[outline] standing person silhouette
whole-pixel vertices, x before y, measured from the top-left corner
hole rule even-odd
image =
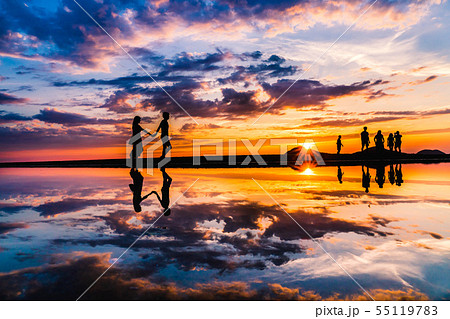
[[[340,166],[338,166],[337,176],[339,183],[341,183],[342,185],[343,181],[342,179],[344,174]]]
[[[166,155],[172,148],[169,138],[169,125],[168,120],[170,116],[171,115],[167,112],[163,112],[163,119],[160,123],[159,127],[158,127],[156,132],[159,132],[161,129],[161,140],[163,144],[163,148],[162,152],[161,159],[165,158]]]
[[[401,153],[402,136],[399,132],[400,131],[397,131],[394,136],[395,142],[395,151],[397,151]]]
[[[380,165],[376,168],[376,172],[375,181],[379,186],[379,188],[383,188],[383,186],[385,182],[385,167],[384,165]]]
[[[400,164],[396,164],[395,171],[396,178],[395,181],[397,186],[401,186],[404,181],[403,180],[402,165]]]
[[[393,164],[390,164],[390,169],[388,173],[388,179],[392,186],[395,182],[395,173],[394,169]]]
[[[393,151],[394,147],[394,137],[392,133],[390,133],[387,139],[387,145],[390,151]]]
[[[341,139],[341,135],[339,135],[336,143],[337,145],[337,154],[340,154],[341,149],[343,146]]]
[[[385,140],[381,132],[381,130],[379,130],[374,138],[374,140],[376,147],[377,150],[383,150],[384,148],[384,144]]]
[[[143,183],[144,179],[142,175],[136,168],[132,168],[130,171],[130,175],[133,181],[133,184],[129,184],[129,188],[133,193],[133,205],[135,212],[141,212],[142,209],[140,203],[147,198],[151,193],[148,194],[143,197],[142,198],[142,193]]]
[[[134,145],[131,153],[130,156],[132,160],[132,168],[136,168],[137,166],[137,160],[142,153],[143,152],[142,139],[141,133],[144,132],[143,133],[151,135],[151,133],[140,126],[141,117],[139,116],[135,116],[132,123],[132,136],[130,140],[130,144]]]
[[[161,170],[163,177],[163,185],[161,189],[161,198],[159,195],[156,191],[152,191],[150,194],[154,193],[157,197],[161,205],[164,210],[164,215],[168,217],[171,213],[171,209],[169,208],[170,202],[170,197],[169,193],[172,180],[172,179],[166,172],[164,166]]]
[[[368,193],[369,191],[371,177],[368,166],[364,172],[364,166],[362,166],[362,187],[365,188],[365,192]]]
[[[361,135],[361,145],[362,143],[361,151],[365,150],[364,149],[365,146],[367,150],[369,147],[370,142],[369,138],[369,134],[367,130],[367,127],[364,127],[363,130],[360,135]]]

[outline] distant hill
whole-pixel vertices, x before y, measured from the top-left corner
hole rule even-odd
[[[434,150],[424,149],[426,150],[422,150],[416,153],[418,155],[446,155],[445,153],[441,151],[436,149]]]

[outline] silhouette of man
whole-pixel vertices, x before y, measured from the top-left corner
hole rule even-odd
[[[385,166],[383,165],[379,165],[376,169],[376,174],[375,181],[379,186],[379,188],[383,188],[383,186],[385,182]]]
[[[392,186],[395,182],[395,173],[394,169],[393,164],[390,164],[390,169],[388,173],[388,179]]]
[[[336,143],[337,145],[337,154],[340,154],[341,149],[343,146],[341,139],[341,135],[339,135]]]
[[[390,151],[393,151],[394,147],[394,137],[392,133],[390,133],[387,139],[387,145]]]
[[[172,180],[172,179],[166,172],[164,166],[161,170],[163,177],[163,185],[161,189],[161,198],[159,195],[156,191],[152,191],[150,194],[154,193],[157,197],[160,203],[164,210],[164,215],[168,217],[171,213],[171,209],[169,208],[170,202],[170,197],[169,193]]]
[[[141,196],[143,185],[143,183],[144,179],[142,175],[136,168],[132,168],[130,171],[130,175],[133,181],[133,184],[129,184],[129,188],[133,193],[133,204],[135,212],[141,212],[142,209],[140,203],[148,197],[151,193],[148,194],[143,197]]]
[[[344,174],[340,166],[338,166],[337,176],[339,183],[343,184],[341,183],[343,183],[342,177],[343,179],[343,174]]]
[[[161,139],[163,144],[163,148],[161,158],[165,158],[166,154],[170,151],[172,147],[169,138],[169,125],[168,120],[170,116],[171,115],[167,112],[163,112],[163,120],[161,121],[159,126],[156,132],[159,132],[161,129]]]
[[[397,151],[401,153],[402,136],[399,132],[400,131],[397,131],[394,136],[395,142],[395,151]]]
[[[369,192],[371,176],[369,172],[369,168],[367,167],[365,172],[364,170],[364,166],[362,166],[362,187],[365,188],[365,192],[367,193]]]
[[[384,143],[385,141],[383,135],[382,136],[381,130],[379,130],[374,138],[375,145],[378,151],[379,150],[383,150],[384,148]]]
[[[362,146],[361,151],[365,150],[364,149],[365,146],[367,150],[369,147],[370,142],[369,138],[369,134],[367,130],[367,127],[364,127],[363,130],[360,135],[361,135],[361,142]]]
[[[403,182],[402,165],[400,164],[396,164],[395,172],[396,178],[396,184],[397,186],[401,186],[404,181]]]

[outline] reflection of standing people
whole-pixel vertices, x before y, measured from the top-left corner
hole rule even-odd
[[[401,153],[402,136],[399,132],[400,131],[397,131],[394,136],[395,142],[395,151],[397,151]]]
[[[385,182],[385,166],[383,165],[381,165],[376,168],[376,175],[375,180],[376,182],[379,186],[379,188],[383,188],[383,186]]]
[[[343,146],[341,139],[341,135],[339,135],[336,143],[337,145],[337,154],[340,154],[341,149]]]
[[[383,150],[384,148],[384,143],[385,141],[383,135],[382,136],[381,130],[379,130],[374,138],[375,145],[378,151],[379,150]]]
[[[388,179],[392,186],[395,182],[395,173],[394,169],[393,164],[390,164],[390,169],[388,173]]]
[[[172,180],[172,178],[166,173],[165,168],[161,168],[161,170],[163,177],[163,185],[161,189],[161,198],[159,195],[156,191],[152,191],[150,194],[154,193],[157,197],[161,205],[164,209],[164,215],[168,217],[171,213],[171,209],[169,208],[170,202],[170,197],[169,193]]]
[[[169,140],[169,125],[168,120],[170,116],[171,115],[167,112],[163,112],[163,119],[160,124],[156,132],[159,132],[161,129],[161,140],[163,144],[163,148],[161,158],[165,158],[166,154],[170,151],[172,147],[171,144]]]
[[[393,151],[394,147],[394,137],[392,133],[390,133],[387,139],[387,145],[390,151]]]
[[[136,168],[132,168],[130,171],[130,175],[133,181],[133,184],[129,184],[129,187],[133,193],[133,204],[135,212],[141,212],[142,209],[140,203],[147,198],[150,194],[148,194],[143,197],[141,197],[144,179],[142,175]]]
[[[365,150],[364,149],[365,146],[367,150],[369,147],[370,140],[369,139],[369,134],[367,130],[367,127],[364,127],[363,130],[363,132],[361,132],[361,142],[362,146],[361,151]]]
[[[396,184],[397,186],[401,186],[404,181],[403,182],[402,165],[400,164],[396,164],[395,172],[396,178]]]
[[[369,172],[369,168],[367,166],[366,171],[365,173],[364,168],[364,166],[362,166],[362,187],[365,188],[365,192],[367,193],[369,192],[371,176]]]
[[[343,179],[343,174],[344,174],[340,166],[338,166],[337,176],[339,183],[343,184],[341,183],[343,183],[342,177]]]
[[[137,166],[137,160],[142,153],[143,151],[141,132],[145,133],[146,134],[151,134],[140,126],[141,117],[137,116],[135,116],[133,120],[132,127],[132,137],[130,142],[134,146],[130,155],[132,160],[132,168],[136,168]]]

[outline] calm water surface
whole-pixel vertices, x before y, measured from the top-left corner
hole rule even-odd
[[[450,229],[450,164],[390,166],[380,170],[357,167],[321,167],[301,173],[288,168],[270,169],[166,169],[173,181],[163,183],[162,173],[157,170],[153,176],[144,175],[142,196],[155,190],[163,203],[166,197],[174,204],[169,216],[164,216],[81,298],[86,300],[119,299],[165,300],[170,299],[244,299],[276,300],[367,299],[367,295],[286,213],[290,214],[314,239],[376,299],[390,300],[407,299],[450,299]],[[126,169],[22,169],[0,169],[0,299],[75,300],[106,269],[163,213],[164,209],[154,193],[141,203],[142,212],[133,210],[130,172]],[[254,182],[252,177],[281,205],[285,212]],[[182,196],[183,192],[198,178],[197,182]]]

